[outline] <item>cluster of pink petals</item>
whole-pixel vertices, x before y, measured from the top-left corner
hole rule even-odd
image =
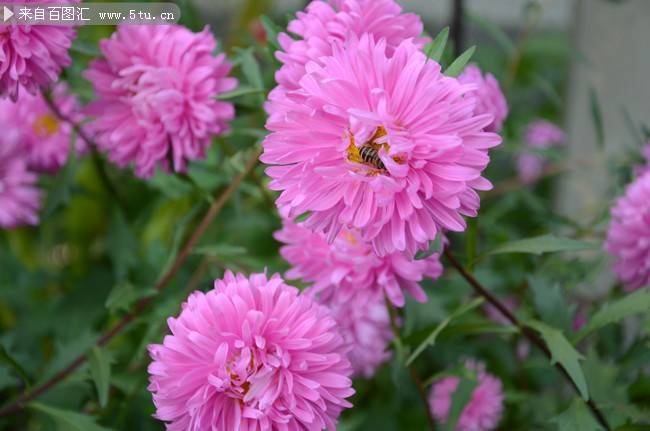
[[[490,73],[483,75],[479,67],[475,65],[468,65],[458,78],[461,83],[466,84],[475,84],[476,88],[473,92],[475,96],[476,104],[474,113],[478,115],[487,113],[493,115],[493,121],[486,128],[487,131],[494,132],[499,132],[508,114],[508,105],[506,99],[496,78]]]
[[[77,34],[71,26],[45,25],[29,26],[12,23],[0,25],[0,98],[10,97],[14,101],[18,100],[20,86],[30,94],[36,94],[40,87],[46,87],[58,79],[61,70],[71,64],[71,59],[67,52]],[[57,0],[9,0],[3,3],[17,3],[22,4],[31,3],[48,4],[57,2]]]
[[[465,365],[467,369],[476,372],[478,380],[478,384],[472,393],[470,401],[464,406],[455,427],[455,431],[489,431],[495,429],[501,417],[504,397],[501,381],[497,378],[486,372],[483,364],[468,360]],[[430,409],[435,419],[443,423],[447,422],[452,401],[452,396],[458,386],[460,379],[454,376],[449,376],[434,383],[429,396],[429,403]]]
[[[403,307],[405,303],[404,291],[420,302],[426,302],[427,296],[418,283],[426,277],[436,279],[444,272],[437,253],[420,260],[413,260],[400,253],[394,253],[381,257],[374,254],[370,245],[364,242],[358,232],[351,230],[342,230],[332,243],[328,243],[322,234],[315,233],[304,227],[304,223],[298,224],[285,220],[283,229],[275,233],[275,238],[284,243],[280,250],[282,257],[290,263],[291,268],[286,274],[287,279],[300,279],[312,284],[311,289],[327,302],[332,297],[336,297],[337,302],[345,302],[352,298],[359,292],[371,292],[382,298],[386,296],[395,306]]]
[[[267,107],[270,114],[266,127],[272,132],[265,138],[262,162],[277,166],[267,167],[271,189],[283,191],[276,203],[284,214],[293,217],[309,212],[305,226],[317,232],[324,232],[331,243],[343,228],[358,229],[364,241],[371,243],[375,253],[382,256],[405,250],[411,257],[419,249],[424,249],[442,230],[461,231],[467,226],[462,216],[475,216],[481,203],[476,190],[489,190],[492,184],[480,175],[489,162],[488,149],[501,143],[501,137],[483,129],[494,121],[491,114],[475,115],[474,85],[464,85],[454,78],[443,76],[439,63],[429,60],[411,40],[403,41],[389,57],[385,39],[377,42],[369,35],[363,35],[360,40],[353,38],[344,43],[334,43],[332,56],[307,64],[307,74],[301,78],[298,89],[285,93],[281,99],[270,101]],[[367,143],[375,145],[383,167],[360,162],[350,157]]]
[[[650,173],[645,173],[628,186],[624,196],[620,197],[611,210],[611,220],[605,244],[605,249],[614,259],[613,269],[629,291],[650,285]]]
[[[524,140],[527,146],[534,149],[545,149],[554,146],[563,144],[566,139],[566,135],[561,129],[551,122],[544,120],[537,120],[529,125],[526,130]],[[517,169],[519,177],[525,184],[530,184],[536,181],[542,173],[545,163],[544,158],[537,154],[531,153],[522,153],[517,160]]]
[[[149,367],[151,392],[157,409],[156,417],[168,423],[166,429],[180,431],[225,430],[257,431],[262,430],[285,430],[289,431],[334,429],[341,410],[351,406],[345,399],[353,394],[350,377],[352,370],[346,355],[345,344],[328,309],[316,303],[307,295],[288,285],[276,274],[269,279],[265,274],[254,274],[248,277],[227,272],[222,280],[216,280],[214,289],[206,293],[195,291],[183,305],[180,317],[167,320],[172,334],[166,336],[162,345],[150,345],[149,350],[153,360]]]
[[[4,133],[0,136],[0,145],[11,141],[25,149],[28,160],[28,167],[34,171],[54,174],[64,165],[68,157],[71,139],[72,127],[68,122],[63,122],[53,113],[42,95],[39,93],[35,95],[25,94],[15,103],[8,100],[0,100],[0,127]],[[69,93],[66,84],[60,83],[53,87],[52,95],[53,101],[60,113],[76,123],[80,123],[83,119],[78,102],[75,96]],[[82,139],[76,139],[76,152],[85,152],[86,144]]]
[[[36,185],[37,175],[28,170],[27,163],[27,155],[23,147],[14,142],[1,140],[0,145],[0,228],[10,229],[27,224],[35,225],[39,222],[38,213],[41,201],[41,194]]]
[[[203,158],[213,136],[225,132],[228,128],[227,122],[235,116],[233,104],[216,100],[216,96],[234,88],[238,84],[235,79],[227,76],[231,68],[223,53],[213,57],[217,45],[214,37],[208,28],[197,34],[179,25],[126,26],[120,26],[110,38],[100,42],[100,47],[105,59],[93,61],[84,76],[92,82],[98,99],[88,107],[87,113],[97,118],[90,126],[99,147],[109,152],[109,159],[122,167],[134,162],[137,176],[147,177],[153,174],[157,165],[166,168],[171,167],[176,171],[185,171],[187,161]]]
[[[410,13],[402,13],[401,8],[394,0],[335,0],[329,1],[315,0],[310,3],[304,12],[298,12],[295,19],[289,23],[288,30],[301,38],[296,40],[282,32],[277,39],[283,51],[278,51],[275,56],[284,64],[275,75],[279,86],[272,94],[271,99],[287,90],[295,90],[304,74],[307,63],[331,55],[334,41],[342,42],[353,36],[360,37],[365,33],[373,35],[376,40],[385,39],[389,55],[403,40],[412,39],[417,46],[422,47],[428,40],[420,37],[423,31],[423,25],[418,15]]]

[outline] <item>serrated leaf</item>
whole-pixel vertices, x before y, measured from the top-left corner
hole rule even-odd
[[[110,431],[110,429],[101,426],[97,424],[95,418],[87,415],[57,408],[36,402],[29,403],[30,408],[43,413],[49,416],[55,421],[58,430],[63,431]]]
[[[113,312],[121,310],[128,310],[133,303],[138,300],[145,297],[154,295],[159,292],[153,288],[144,288],[140,287],[136,288],[137,287],[126,280],[115,285],[107,297],[105,304],[106,308]]]
[[[564,293],[558,283],[552,284],[547,280],[541,277],[529,277],[528,283],[533,293],[533,300],[536,310],[544,322],[548,323],[563,330],[568,331],[572,328],[573,318],[573,307],[568,306]]]
[[[425,53],[427,57],[439,63],[441,59],[448,41],[449,34],[450,28],[446,27],[440,31],[433,41],[426,47]]]
[[[609,324],[617,322],[631,315],[642,313],[647,313],[650,309],[650,292],[646,289],[640,289],[622,298],[603,306],[578,333],[574,338],[574,342],[579,342],[586,336],[592,332],[601,328]]]
[[[580,394],[585,401],[589,400],[589,393],[586,380],[582,369],[580,363],[584,358],[571,344],[565,337],[561,331],[538,321],[532,320],[525,322],[528,326],[540,333],[548,348],[551,353],[551,364],[558,363],[562,365],[573,381],[578,389]]]
[[[604,129],[602,113],[599,102],[598,95],[595,88],[591,86],[589,95],[590,101],[590,110],[592,119],[596,133],[597,143],[600,148],[604,148],[605,138],[605,133]]]
[[[111,372],[110,359],[104,349],[94,346],[89,352],[88,357],[90,368],[91,376],[94,382],[98,397],[99,402],[101,407],[105,407],[107,403],[110,386],[110,378]]]
[[[526,253],[540,255],[544,253],[567,251],[594,250],[598,248],[597,244],[566,238],[560,238],[553,235],[544,235],[535,237],[512,241],[498,246],[485,254],[490,255],[510,253]]]
[[[558,431],[599,431],[603,429],[593,416],[584,402],[580,398],[575,398],[572,402],[568,409],[563,412],[559,415],[551,419],[551,422],[556,423]]]
[[[472,46],[462,53],[443,73],[447,76],[456,77],[461,73],[467,64],[471,59],[476,49],[476,46]]]
[[[454,431],[456,428],[456,424],[464,408],[469,402],[475,389],[478,385],[478,379],[474,376],[461,376],[455,391],[451,394],[451,404],[449,410],[447,425],[447,431]]]
[[[138,243],[132,231],[123,214],[120,210],[116,210],[113,215],[108,231],[107,238],[107,250],[113,264],[115,275],[117,280],[123,280],[126,276],[128,272],[137,262],[137,255]]]
[[[481,297],[477,297],[470,302],[459,307],[437,325],[420,345],[418,346],[407,360],[405,365],[409,366],[427,347],[434,345],[438,336],[449,324],[454,319],[464,314],[481,305],[485,300]]]

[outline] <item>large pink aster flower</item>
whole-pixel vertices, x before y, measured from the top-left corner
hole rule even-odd
[[[72,128],[69,123],[60,121],[50,109],[41,93],[35,95],[25,94],[15,103],[8,100],[0,100],[0,127],[4,133],[0,137],[0,146],[10,141],[24,147],[27,153],[29,168],[38,172],[55,173],[66,162],[69,152]],[[61,83],[54,86],[53,93],[53,101],[61,113],[77,123],[83,120],[76,97],[68,92],[65,84]],[[76,139],[76,148],[77,152],[83,152],[87,146],[82,139]]]
[[[26,161],[27,157],[23,148],[13,142],[0,142],[0,228],[10,229],[21,225],[28,224],[34,225],[38,223],[38,211],[40,206],[41,194],[36,185],[37,176],[28,170]]]
[[[112,37],[99,43],[105,59],[94,61],[84,75],[93,83],[98,99],[88,107],[87,113],[97,118],[91,125],[99,147],[109,152],[109,158],[120,166],[134,162],[137,175],[144,177],[152,175],[157,165],[168,167],[170,160],[174,171],[185,171],[187,160],[201,159],[213,136],[228,130],[227,122],[235,116],[233,104],[216,100],[216,96],[234,88],[237,83],[235,79],[227,76],[231,68],[224,55],[212,56],[217,46],[214,37],[207,28],[196,34],[179,25],[134,26],[127,25],[119,27]]]
[[[268,279],[265,274],[253,274],[249,278],[227,272],[222,280],[216,280],[214,290],[204,293],[195,291],[183,305],[180,317],[167,320],[173,335],[166,336],[162,345],[150,345],[149,350],[153,360],[149,367],[151,377],[150,390],[157,408],[156,417],[167,422],[167,429],[180,431],[225,430],[255,431],[260,430],[285,430],[289,431],[334,429],[341,410],[352,405],[344,399],[353,394],[349,377],[352,370],[346,356],[345,344],[329,311],[296,289],[285,284],[278,274]]]
[[[370,245],[364,242],[359,233],[353,230],[342,230],[330,245],[322,234],[315,233],[301,225],[285,220],[283,229],[275,233],[275,238],[286,244],[280,250],[280,254],[293,266],[286,274],[287,279],[301,279],[309,283],[313,283],[311,289],[327,301],[336,296],[336,302],[346,302],[352,298],[360,291],[370,292],[382,297],[386,295],[394,305],[401,307],[405,305],[404,291],[408,292],[416,301],[425,302],[427,298],[419,283],[426,277],[436,279],[444,272],[437,253],[421,260],[413,260],[398,252],[381,257],[375,255]]]
[[[403,40],[412,39],[418,47],[422,47],[428,40],[420,37],[423,31],[423,24],[416,14],[402,13],[401,8],[394,0],[337,0],[327,1],[315,0],[308,5],[305,12],[298,12],[295,19],[289,23],[288,30],[301,38],[296,41],[284,32],[279,35],[278,40],[283,51],[277,51],[276,56],[284,64],[275,75],[279,85],[271,97],[284,91],[298,88],[300,78],[305,74],[305,66],[310,61],[317,61],[322,57],[331,55],[334,41],[343,41],[352,36],[360,37],[365,33],[372,34],[376,40],[385,39],[389,56]]]
[[[605,248],[614,259],[614,270],[629,291],[650,285],[650,173],[645,173],[628,186],[624,196],[620,197],[611,210],[611,220],[605,244]]]
[[[504,396],[500,380],[485,371],[484,365],[473,361],[466,361],[466,367],[477,373],[478,385],[472,393],[470,401],[465,405],[455,426],[455,431],[489,431],[495,429],[501,417]],[[446,423],[448,419],[452,396],[458,386],[460,379],[454,375],[440,380],[434,384],[429,396],[429,406],[434,417],[442,423]]]
[[[20,85],[31,94],[36,94],[39,87],[47,87],[51,83],[57,80],[61,70],[71,64],[71,59],[67,52],[77,34],[71,26],[45,25],[29,26],[13,24],[0,24],[0,97],[5,99],[8,95],[15,102],[18,98]],[[9,0],[3,3],[13,3],[24,4],[33,3],[50,4],[57,3],[57,0]]]
[[[474,91],[476,103],[475,114],[482,114],[487,113],[493,115],[493,122],[486,127],[487,131],[500,132],[503,122],[508,114],[508,107],[507,102],[499,84],[495,77],[489,73],[483,75],[479,67],[475,65],[468,65],[458,78],[461,83],[466,84],[475,84],[476,88]]]
[[[565,133],[557,125],[545,120],[536,120],[527,127],[524,138],[526,145],[533,149],[546,149],[554,146],[563,144],[566,139]],[[523,183],[530,184],[536,181],[540,176],[543,170],[546,160],[541,156],[532,152],[530,153],[521,153],[517,159],[517,167],[518,175]]]
[[[373,36],[365,35],[359,40],[352,38],[347,44],[335,43],[333,55],[307,65],[307,73],[300,81],[300,88],[287,93],[281,100],[272,100],[268,106],[270,114],[266,127],[272,132],[265,140],[262,162],[275,165],[267,169],[271,189],[283,191],[276,204],[291,217],[311,212],[305,224],[310,229],[325,233],[331,243],[343,227],[359,229],[362,239],[371,243],[376,254],[383,256],[399,251],[405,251],[412,256],[418,249],[423,249],[444,229],[462,232],[466,225],[462,215],[475,216],[481,201],[475,190],[489,190],[492,184],[480,175],[490,160],[486,150],[501,143],[500,136],[483,130],[494,120],[490,114],[474,115],[475,100],[469,93],[474,86],[460,84],[457,79],[442,75],[438,64],[430,60],[410,41],[402,42],[389,58],[385,39],[375,43]]]

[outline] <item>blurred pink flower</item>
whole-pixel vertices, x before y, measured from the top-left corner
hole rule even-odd
[[[196,291],[190,295],[178,318],[168,318],[171,335],[166,336],[162,345],[150,345],[149,350],[153,361],[149,366],[151,392],[157,409],[155,417],[166,422],[168,430],[239,430],[246,431],[269,430],[333,430],[341,410],[352,405],[344,399],[354,394],[349,377],[352,370],[346,356],[346,347],[329,310],[285,283],[277,273],[269,279],[265,274],[253,274],[249,277],[227,271],[223,280],[215,280],[215,288],[207,293]]]
[[[463,84],[473,84],[477,86],[473,92],[476,99],[475,114],[483,114],[487,113],[493,115],[494,119],[486,128],[487,131],[494,132],[499,132],[505,119],[508,114],[508,105],[499,83],[493,75],[489,73],[483,75],[479,67],[475,65],[468,65],[457,79]]]
[[[619,278],[626,285],[626,290],[632,291],[650,284],[650,173],[646,173],[637,179],[627,187],[625,194],[619,198],[611,210],[611,219],[604,248],[612,257],[614,261],[613,268]]]
[[[455,431],[489,431],[495,429],[501,417],[503,406],[503,393],[501,381],[497,378],[486,372],[483,364],[469,360],[465,363],[466,368],[477,373],[478,383],[471,396],[471,400],[464,406],[455,427]],[[452,396],[458,386],[460,379],[454,376],[450,376],[437,381],[433,386],[429,396],[429,405],[434,418],[442,423],[447,423],[452,401]]]
[[[36,172],[56,173],[65,163],[68,157],[72,128],[69,123],[60,121],[50,109],[41,93],[35,95],[25,94],[15,103],[8,100],[0,100],[0,127],[4,133],[0,137],[0,146],[10,141],[25,148],[28,159],[28,167]],[[66,84],[60,83],[54,86],[52,95],[54,102],[63,115],[68,117],[77,123],[81,122],[83,118],[76,97],[68,92]],[[86,145],[82,139],[76,139],[76,151],[81,152],[85,151]]]
[[[536,120],[527,127],[524,138],[525,144],[531,148],[538,149],[545,149],[556,145],[560,145],[564,143],[566,139],[565,133],[558,127],[552,123],[545,120]],[[520,180],[526,184],[533,184],[540,176],[546,162],[542,156],[532,153],[524,153],[520,154],[517,160],[517,169]]]
[[[36,225],[39,221],[38,212],[41,201],[41,193],[36,186],[37,176],[27,169],[27,155],[22,147],[12,141],[5,141],[0,143],[0,228],[11,229],[26,224]]]
[[[14,101],[18,100],[20,87],[32,94],[36,94],[40,87],[46,87],[58,79],[61,70],[71,64],[71,59],[68,52],[76,33],[72,26],[44,25],[20,25],[13,23],[9,24],[0,24],[0,99],[8,96]],[[27,4],[31,3],[50,4],[58,3],[57,0],[8,0],[3,3]]]
[[[233,104],[216,100],[216,96],[233,89],[237,84],[236,79],[227,76],[231,68],[223,53],[213,57],[217,45],[214,37],[207,28],[198,34],[178,25],[121,25],[111,38],[100,41],[100,47],[106,59],[94,60],[84,75],[94,86],[98,99],[87,107],[87,113],[97,118],[90,126],[100,148],[109,152],[109,158],[121,167],[134,162],[137,176],[150,177],[158,165],[168,169],[171,161],[173,170],[181,172],[185,170],[187,161],[203,158],[213,136],[225,132],[228,128],[227,122],[235,116]]]
[[[350,349],[348,356],[354,371],[354,375],[370,378],[374,375],[377,368],[390,358],[391,354],[388,347],[393,337],[388,311],[383,297],[374,292],[365,290],[355,293],[353,297],[346,301],[340,301],[339,298],[333,297],[323,304],[329,307],[338,323],[340,332]],[[308,293],[314,293],[310,289]]]
[[[360,41],[353,38],[345,44],[334,42],[333,55],[308,64],[308,72],[300,81],[300,89],[288,93],[280,100],[271,100],[267,108],[270,114],[266,127],[272,132],[265,140],[262,162],[279,166],[267,167],[271,189],[283,191],[276,203],[290,218],[310,212],[304,226],[318,232],[324,232],[331,243],[343,228],[358,229],[364,241],[371,243],[375,253],[382,257],[402,250],[413,256],[418,249],[424,249],[442,230],[463,231],[466,226],[463,216],[476,216],[481,201],[475,190],[489,190],[492,184],[480,175],[489,162],[488,149],[501,143],[501,137],[482,130],[494,120],[490,114],[474,115],[474,98],[467,95],[468,87],[441,73],[439,64],[429,60],[411,41],[405,41],[396,48],[394,55],[389,57],[385,39],[376,43],[370,35],[364,35]]]
[[[305,65],[311,61],[317,61],[322,57],[331,55],[333,42],[337,41],[341,42],[352,36],[360,37],[365,33],[373,35],[375,40],[386,39],[387,54],[391,56],[393,51],[403,40],[410,39],[420,48],[429,40],[420,37],[423,31],[423,25],[419,17],[412,13],[402,13],[401,8],[394,0],[338,0],[328,1],[315,0],[310,3],[304,12],[298,12],[295,19],[288,24],[288,31],[302,38],[297,40],[282,32],[277,39],[283,51],[276,52],[276,57],[284,64],[275,75],[280,88],[273,91],[278,93],[299,88],[299,81],[305,73]]]
[[[301,279],[308,283],[313,283],[311,290],[327,302],[334,296],[336,302],[345,302],[351,300],[360,290],[365,295],[375,294],[381,298],[386,295],[392,303],[399,307],[403,307],[405,303],[404,290],[419,302],[426,302],[427,296],[418,283],[426,277],[434,279],[442,275],[443,269],[437,253],[421,260],[413,260],[398,252],[382,257],[375,256],[369,244],[365,243],[357,232],[350,230],[342,230],[332,244],[327,243],[323,234],[314,233],[300,224],[285,220],[283,229],[275,233],[275,238],[284,243],[280,250],[281,256],[293,266],[285,275],[289,279]]]

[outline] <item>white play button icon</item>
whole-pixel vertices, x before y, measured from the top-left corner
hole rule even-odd
[[[3,14],[3,19],[5,22],[11,18],[14,14],[12,10],[11,10],[5,6],[4,5]]]

